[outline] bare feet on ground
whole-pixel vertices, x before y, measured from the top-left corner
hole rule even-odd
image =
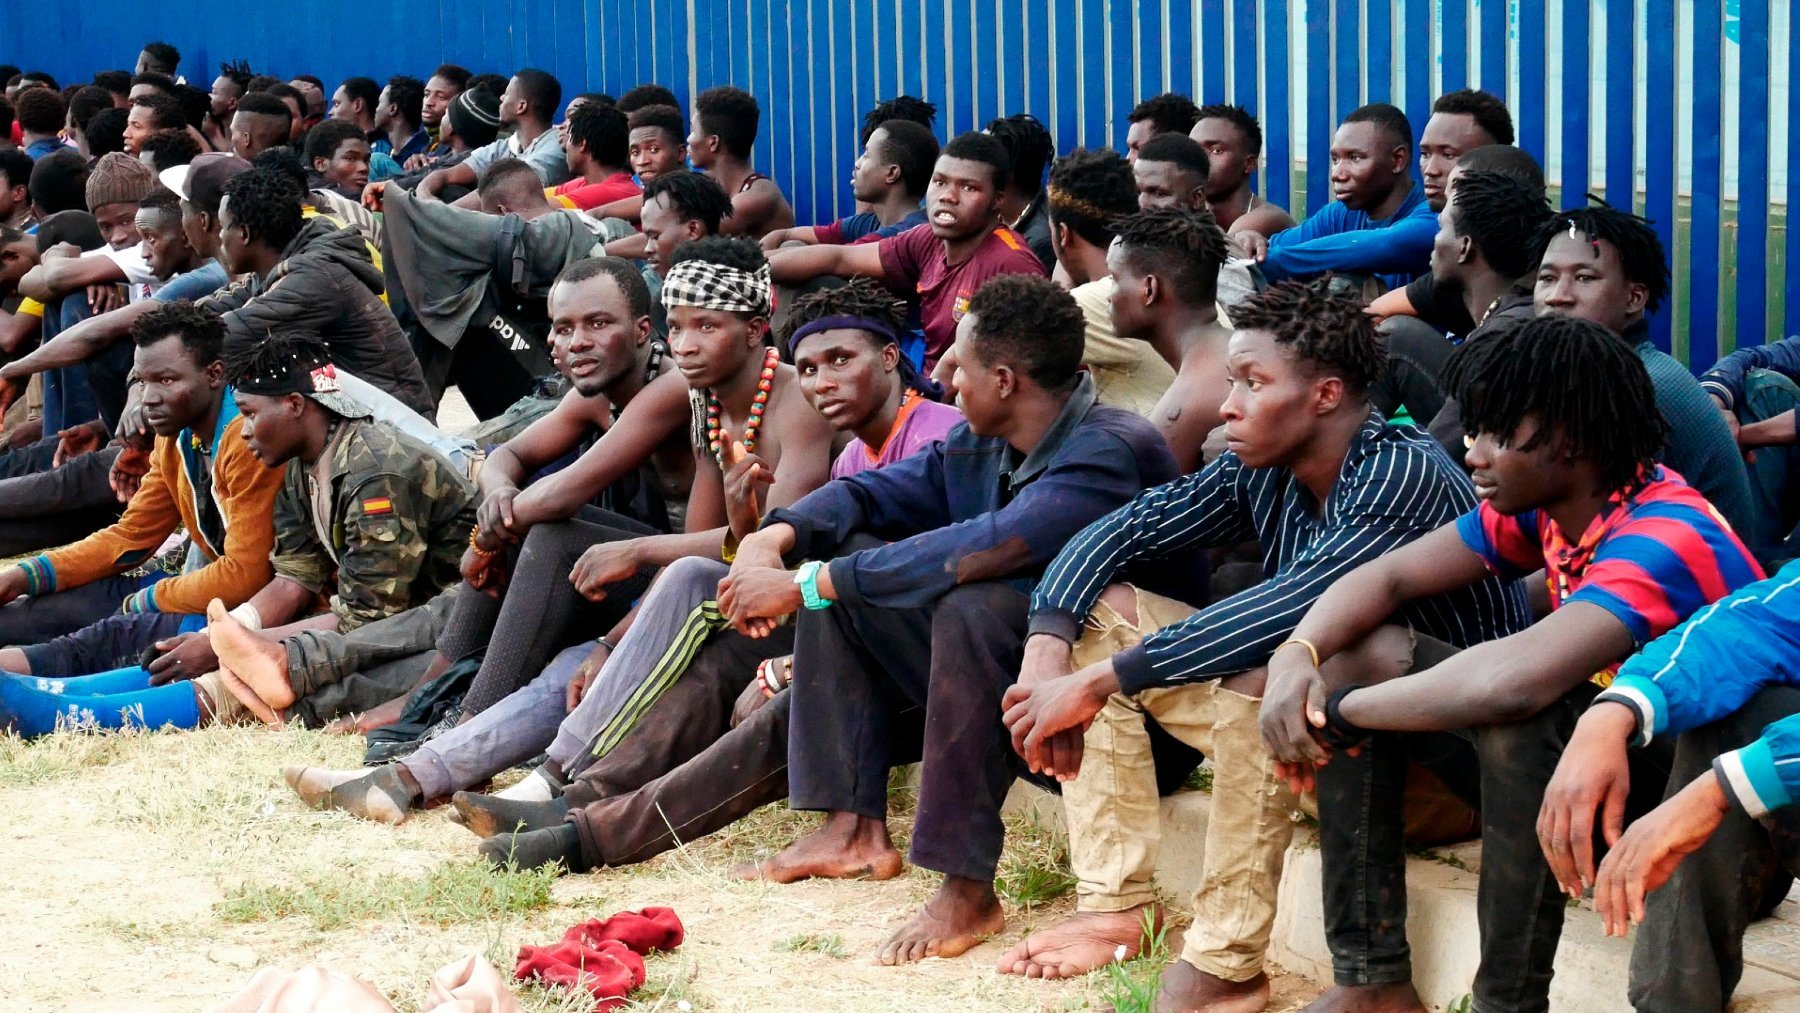
[[[1119,959],[1120,947],[1124,948],[1123,960],[1136,956],[1143,942],[1146,912],[1152,912],[1151,932],[1155,933],[1162,925],[1161,908],[1148,904],[1118,912],[1081,912],[1023,939],[999,959],[996,969],[1001,973],[1048,979],[1073,978]]]
[[[1005,923],[1003,911],[990,883],[947,876],[938,891],[913,918],[893,933],[884,944],[878,958],[880,964],[891,966],[937,957],[946,958],[958,956],[1001,931]]]
[[[1356,986],[1335,986],[1329,989],[1319,998],[1304,1008],[1301,1013],[1426,1013],[1426,1009],[1413,986],[1408,982]]]
[[[1251,979],[1241,982],[1227,981],[1203,971],[1185,960],[1175,960],[1163,971],[1155,1004],[1156,1013],[1259,1013],[1267,1007],[1271,993],[1270,982],[1266,974],[1259,973]]]
[[[281,715],[259,696],[253,688],[244,682],[224,663],[220,662],[219,668],[215,670],[221,685],[236,699],[263,723],[272,726],[283,726],[285,722]],[[217,712],[217,701],[213,701],[214,711]]]
[[[278,645],[266,641],[229,614],[216,598],[209,606],[207,635],[223,669],[228,669],[245,684],[272,710],[279,711],[292,706],[296,698],[288,677],[286,651]]]
[[[885,822],[842,812],[833,812],[823,826],[772,857],[734,866],[731,872],[734,878],[789,883],[811,878],[887,880],[899,874],[903,863],[888,834]]]

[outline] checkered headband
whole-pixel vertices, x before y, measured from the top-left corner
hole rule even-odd
[[[736,312],[767,316],[772,310],[772,292],[770,270],[766,263],[751,273],[731,266],[703,260],[687,260],[675,265],[664,280],[661,294],[665,307],[688,306],[709,310]]]

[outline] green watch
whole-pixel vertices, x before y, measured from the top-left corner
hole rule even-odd
[[[807,561],[800,566],[795,575],[794,582],[800,589],[805,608],[814,611],[822,610],[830,607],[833,602],[820,596],[817,584],[818,574],[825,564],[819,561]]]

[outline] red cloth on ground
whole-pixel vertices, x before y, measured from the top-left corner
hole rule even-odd
[[[584,989],[596,998],[595,1011],[611,1010],[623,1004],[629,992],[645,982],[645,969],[641,954],[678,947],[683,938],[683,928],[673,909],[653,906],[637,912],[623,912],[605,920],[593,919],[569,928],[559,943],[544,947],[521,946],[513,975],[520,980],[534,978],[563,987]]]

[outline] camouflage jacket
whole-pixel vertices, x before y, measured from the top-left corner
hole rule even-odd
[[[273,512],[276,541],[271,560],[275,573],[328,598],[344,632],[411,608],[460,580],[459,566],[479,499],[477,488],[443,457],[402,433],[361,418],[341,422],[319,462],[311,465],[297,458],[289,462]]]

